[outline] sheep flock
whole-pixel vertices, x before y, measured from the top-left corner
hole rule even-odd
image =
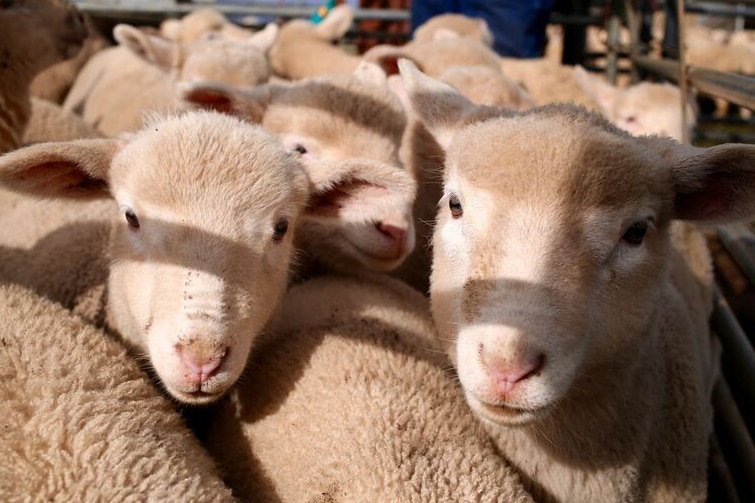
[[[551,57],[521,61],[497,56],[484,20],[445,14],[429,21],[404,45],[379,44],[358,55],[338,44],[355,21],[348,5],[335,6],[321,22],[293,19],[252,31],[205,7],[154,28],[118,24],[106,38],[67,0],[10,0],[0,10],[0,501],[497,502],[702,502],[707,500],[709,443],[713,428],[712,388],[719,375],[719,343],[708,327],[713,307],[713,268],[702,226],[755,219],[755,146],[731,143],[701,149],[681,142],[696,116],[691,107],[683,124],[679,89],[669,84],[613,85],[583,68],[560,65]],[[693,57],[725,61],[711,46],[695,43]],[[739,35],[718,44],[752,52],[752,41]]]

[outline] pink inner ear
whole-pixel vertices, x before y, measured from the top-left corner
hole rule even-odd
[[[365,199],[383,196],[386,188],[363,180],[351,180],[339,184],[327,190],[315,193],[310,200],[307,207],[306,213],[313,215],[327,217],[337,217],[339,213],[343,208],[353,204],[365,203]]]
[[[705,189],[697,192],[686,194],[677,194],[675,202],[676,215],[679,219],[699,221],[712,221],[724,219],[731,213],[733,204],[736,197],[735,189],[729,183],[722,179],[709,178]]]
[[[68,197],[77,199],[91,197],[101,197],[107,190],[107,185],[105,181],[91,177],[71,163],[59,161],[52,161],[31,166],[17,172],[14,180],[9,182],[15,187],[26,192],[45,197]]]

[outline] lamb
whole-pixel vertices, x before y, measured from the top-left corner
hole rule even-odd
[[[454,13],[447,13],[432,17],[415,29],[412,35],[412,41],[421,43],[433,41],[440,37],[451,35],[452,36],[460,35],[477,41],[488,47],[492,47],[493,43],[493,36],[485,19],[480,17],[470,17],[465,15]]]
[[[332,44],[343,37],[353,23],[354,13],[350,5],[344,4],[332,9],[322,21],[316,24],[307,19],[291,19],[281,26],[279,35],[269,52],[270,65],[275,75],[285,79],[296,80],[326,74],[352,74],[360,62],[362,57],[348,52]]]
[[[678,87],[669,83],[642,82],[623,88],[610,84],[600,76],[588,73],[585,69],[577,65],[574,70],[578,83],[599,105],[603,114],[616,125],[636,136],[654,134],[674,138],[681,142],[684,141],[684,131],[691,132],[696,122],[696,114],[691,100],[687,100],[686,123],[682,121],[681,93]]]
[[[122,346],[58,305],[16,285],[1,284],[0,289],[0,345],[0,493],[5,501],[93,501],[166,500],[228,502],[235,500],[220,477],[215,463],[185,425],[169,400],[159,394],[133,360],[126,355]]]
[[[518,110],[525,110],[535,106],[535,101],[524,88],[506,76],[496,68],[480,65],[455,65],[446,68],[437,78],[450,85],[476,104],[503,107],[508,107]]]
[[[266,54],[276,37],[279,28],[273,23],[243,42],[218,38],[179,43],[148,34],[130,25],[118,24],[112,33],[120,45],[100,52],[83,68],[64,103],[63,108],[78,114],[105,135],[111,137],[121,133],[140,129],[146,111],[165,112],[180,109],[181,102],[175,97],[174,82],[209,79],[234,85],[252,87],[267,81],[271,73]]]
[[[254,339],[271,315],[287,285],[293,247],[293,233],[309,193],[309,182],[296,159],[282,148],[277,139],[257,126],[217,113],[195,112],[151,121],[141,132],[120,139],[95,139],[31,145],[0,157],[0,181],[13,190],[42,197],[82,200],[111,196],[118,203],[106,214],[113,218],[108,255],[110,262],[107,284],[106,323],[139,353],[144,353],[167,392],[182,403],[206,404],[220,397],[240,376]],[[32,264],[11,243],[30,224],[15,212],[5,213],[3,275],[7,281],[46,285],[48,297],[69,293],[82,271],[66,269],[68,260],[60,260],[61,249],[33,250],[40,263]],[[103,240],[103,231],[97,220],[82,228],[77,239],[90,248]],[[88,281],[95,272],[87,270],[82,273]]]
[[[290,288],[263,343],[255,349],[245,377],[211,415],[204,442],[227,476],[225,480],[242,501],[381,501],[424,502],[447,501],[516,502],[532,501],[511,467],[498,455],[470,413],[441,351],[437,350],[426,297],[396,279],[377,274],[369,278],[322,276]]]
[[[50,101],[32,96],[30,100],[31,106],[31,114],[22,138],[22,146],[47,141],[63,141],[86,138],[96,138],[104,136],[92,126],[85,122],[80,116],[65,110],[59,105]]]
[[[17,0],[0,8],[0,31],[3,35],[0,41],[0,154],[17,148],[21,143],[22,134],[30,115],[29,88],[33,78],[41,71],[52,64],[63,59],[74,56],[80,49],[87,32],[82,17],[76,7],[63,0]]]
[[[730,144],[704,149],[683,145],[670,138],[634,137],[610,124],[603,116],[572,104],[551,105],[520,113],[477,107],[447,86],[422,74],[410,62],[399,63],[414,107],[445,150],[444,192],[434,229],[430,299],[438,336],[455,367],[469,405],[505,457],[521,470],[526,486],[538,501],[704,501],[706,496],[706,466],[712,411],[710,395],[718,364],[708,325],[712,304],[709,258],[705,242],[692,224],[676,221],[725,222],[755,216],[755,146]]]
[[[574,70],[572,66],[555,63],[548,58],[540,58],[522,59],[502,57],[500,63],[503,74],[513,80],[526,90],[538,105],[561,102],[572,102],[594,110],[600,110],[599,106],[595,101],[579,84],[574,74]]]
[[[350,75],[335,75],[301,80],[287,85],[270,84],[247,90],[211,83],[187,83],[178,87],[181,97],[194,105],[220,110],[259,124],[277,136],[288,150],[299,155],[313,185],[313,193],[297,236],[297,247],[303,251],[297,277],[301,279],[328,269],[354,273],[365,270],[386,272],[396,269],[414,249],[416,239],[412,208],[416,192],[416,183],[401,165],[398,155],[406,120],[400,104],[388,88],[385,73],[376,65],[364,62]]]

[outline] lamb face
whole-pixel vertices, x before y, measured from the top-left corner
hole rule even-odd
[[[569,391],[576,378],[589,373],[620,353],[634,351],[635,337],[658,316],[658,284],[668,275],[665,264],[669,246],[667,233],[673,202],[673,182],[669,173],[653,167],[663,163],[617,131],[608,131],[602,121],[566,115],[537,115],[489,120],[458,133],[448,151],[445,189],[434,235],[434,262],[431,283],[432,308],[443,341],[456,365],[470,405],[481,418],[497,423],[523,423],[543,415]]]
[[[345,265],[383,271],[395,269],[415,247],[415,236],[412,211],[415,188],[413,181],[401,166],[398,157],[398,149],[405,120],[403,113],[397,107],[381,106],[377,91],[348,77],[332,80],[314,80],[288,89],[277,99],[273,98],[262,122],[265,128],[278,136],[287,150],[299,153],[314,186],[320,188],[307,211],[298,239],[306,249],[315,249],[323,242],[329,243],[327,262],[338,267]],[[387,87],[381,97],[390,103]]]
[[[211,402],[223,394],[241,374],[254,339],[270,317],[287,283],[296,221],[308,195],[308,180],[294,158],[283,150],[277,141],[258,127],[218,114],[201,112],[155,122],[127,140],[95,140],[73,144],[53,144],[25,149],[1,163],[5,181],[45,196],[53,191],[69,197],[107,186],[119,209],[111,237],[108,314],[114,327],[132,346],[148,355],[150,363],[169,393],[180,401],[199,404]],[[40,162],[66,173],[57,179],[62,188],[45,182]],[[87,158],[96,158],[102,172],[94,175]],[[66,159],[53,149],[67,150]]]
[[[280,139],[286,149],[298,155],[313,185],[313,193],[305,211],[296,243],[326,265],[341,270],[363,269],[389,271],[399,266],[413,249],[416,241],[412,208],[416,192],[416,183],[399,162],[398,151],[406,121],[401,105],[388,89],[382,69],[382,80],[379,85],[368,76],[360,77],[343,75],[304,80],[290,85],[272,85],[245,90],[214,83],[184,83],[179,88],[183,99],[197,105],[221,110],[261,124]]]

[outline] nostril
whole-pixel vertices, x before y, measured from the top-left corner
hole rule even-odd
[[[544,365],[545,361],[545,356],[542,352],[535,356],[522,358],[511,361],[502,361],[486,360],[486,365],[490,376],[494,384],[498,390],[505,393],[511,390],[516,384],[526,380],[540,372]]]
[[[227,351],[217,352],[208,355],[204,352],[197,352],[187,348],[179,348],[178,352],[190,378],[201,383],[206,381],[218,373],[220,367],[227,354]]]
[[[383,234],[400,244],[404,241],[407,233],[406,228],[383,222],[376,223],[376,228]]]

